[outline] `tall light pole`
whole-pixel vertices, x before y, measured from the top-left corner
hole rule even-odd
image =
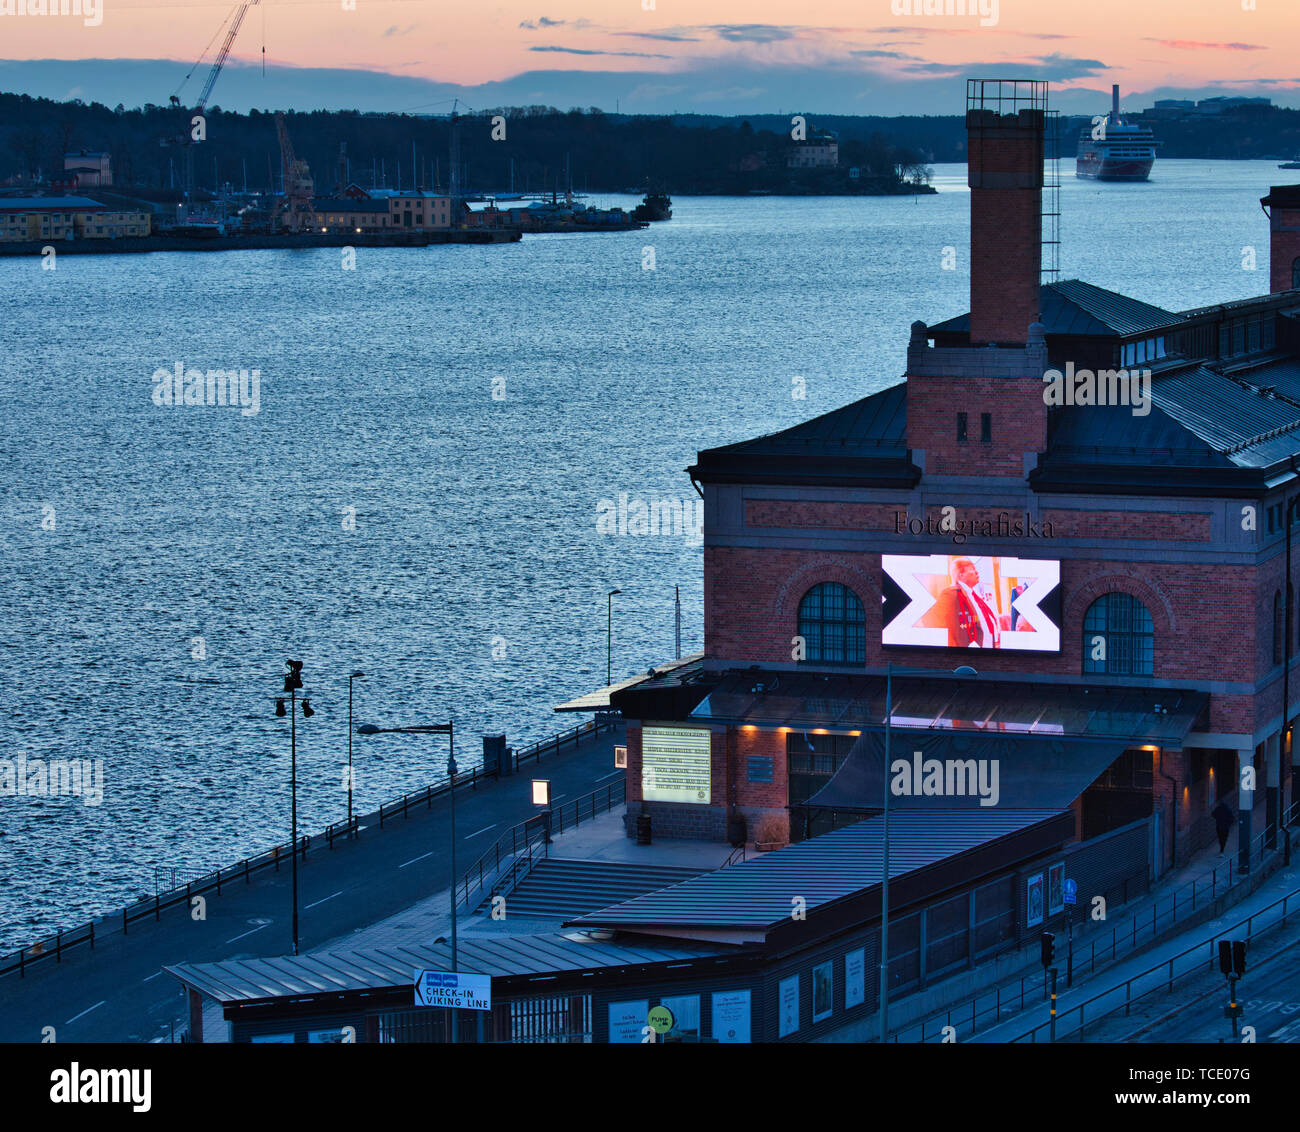
[[[612,683],[612,597],[621,594],[621,590],[615,589],[610,591],[607,596],[607,687]]]
[[[385,733],[434,733],[447,734],[449,739],[448,770],[450,785],[450,860],[451,874],[450,897],[451,929],[451,964],[453,972],[458,969],[457,900],[455,798],[455,779],[457,767],[454,757],[454,721],[450,720],[444,724],[410,726],[404,727],[380,727],[370,724],[362,724],[357,729],[357,734],[370,735]],[[451,1015],[451,1042],[457,1041],[457,1014],[454,1008]]]
[[[290,695],[290,705],[287,711],[291,722],[291,833],[292,911],[292,941],[293,953],[296,957],[299,952],[298,873],[297,867],[298,847],[296,820],[296,720],[297,714],[296,691],[303,688],[301,673],[303,661],[286,660],[287,671],[284,677],[284,691]],[[276,701],[276,716],[283,717],[287,714],[283,697]],[[301,707],[304,718],[309,718],[315,713],[305,697]]]
[[[889,849],[889,814],[892,707],[892,678],[894,667],[890,661],[887,665],[887,683],[884,719],[883,800],[883,861],[881,891],[881,933],[879,977],[880,981],[879,1041],[883,1046],[888,1040],[889,961],[888,937]],[[962,677],[978,676],[977,670],[970,666],[959,666],[950,674]],[[901,669],[903,673],[910,675],[931,675],[948,676],[949,672],[912,669]]]
[[[355,836],[355,832],[352,828],[353,806],[353,776],[352,743],[353,721],[353,683],[355,679],[363,679],[365,675],[362,671],[355,671],[349,675],[348,726],[348,800],[347,820],[350,839]]]

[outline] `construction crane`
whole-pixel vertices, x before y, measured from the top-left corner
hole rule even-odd
[[[226,34],[213,62],[193,110],[194,114],[203,114],[207,103],[249,9],[260,4],[260,0],[241,0],[218,29],[198,59],[170,97],[170,104],[177,109],[181,109],[180,92],[203,60],[222,28],[226,28]],[[193,182],[193,147],[195,140],[189,130],[185,129],[180,136],[164,140],[163,144],[178,144],[185,147],[185,168],[184,191],[187,202],[191,194]],[[265,43],[262,47],[263,75],[265,73]]]
[[[288,132],[284,114],[277,111],[275,117],[281,155],[283,198],[276,211],[272,227],[283,222],[290,232],[299,232],[310,223],[310,216],[313,210],[314,184],[307,162],[296,157]]]

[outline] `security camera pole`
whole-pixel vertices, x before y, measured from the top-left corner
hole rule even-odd
[[[284,676],[284,691],[290,695],[289,715],[291,723],[291,837],[292,907],[292,946],[295,957],[299,954],[298,869],[298,845],[296,821],[296,720],[297,714],[296,691],[303,688],[301,673],[303,661],[286,660],[285,664],[288,670]],[[306,697],[302,705],[303,716],[308,719],[314,713]],[[284,699],[279,698],[276,705],[276,715],[282,717],[286,714]]]

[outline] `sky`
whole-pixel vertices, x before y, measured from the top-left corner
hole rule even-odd
[[[1158,97],[1204,97],[1219,94],[1265,94],[1281,105],[1300,106],[1300,59],[1294,49],[1300,27],[1300,0],[809,0],[801,5],[762,0],[486,0],[259,0],[249,8],[210,103],[234,110],[262,108],[446,111],[455,97],[474,110],[510,105],[598,106],[610,112],[960,114],[965,77],[1033,77],[1052,81],[1054,105],[1069,113],[1106,110],[1112,81],[1122,84],[1125,108],[1142,108]],[[14,9],[58,0],[0,0],[0,90],[133,106],[166,100],[180,86],[183,101],[196,100],[212,56],[239,5],[228,0],[74,0],[99,6],[93,14],[42,15]]]

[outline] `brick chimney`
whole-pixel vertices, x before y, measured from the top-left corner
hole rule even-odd
[[[1042,246],[1042,197],[1047,83],[1022,80],[969,80],[967,101],[968,177],[971,194],[970,345],[975,347],[989,344],[1025,346],[1030,324],[1038,321]]]
[[[1261,204],[1270,220],[1270,294],[1300,288],[1300,185],[1271,187],[1269,196],[1261,199]]]

